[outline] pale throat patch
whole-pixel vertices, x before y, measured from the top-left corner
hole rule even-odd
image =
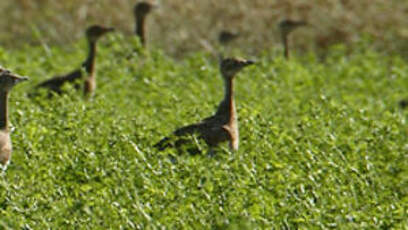
[[[8,166],[10,162],[10,160],[11,156],[5,163],[6,164],[0,164],[0,168],[2,171],[6,171]]]

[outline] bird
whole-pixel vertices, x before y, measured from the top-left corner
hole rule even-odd
[[[146,29],[145,24],[146,16],[150,13],[153,8],[157,7],[156,5],[148,2],[140,2],[135,5],[134,10],[134,15],[136,23],[135,33],[139,38],[143,46],[147,45],[146,44],[146,37],[145,33]]]
[[[96,44],[99,39],[104,35],[115,30],[113,29],[115,28],[98,25],[94,25],[87,28],[86,33],[89,49],[88,55],[87,59],[83,62],[81,68],[77,69],[66,75],[56,76],[37,85],[35,89],[41,88],[45,88],[49,90],[58,94],[62,93],[62,87],[66,82],[77,83],[78,79],[84,80],[84,86],[83,88],[85,96],[92,96],[96,88],[95,68],[96,50]],[[75,88],[78,89],[80,88],[80,84],[75,84]]]
[[[226,53],[228,53],[229,48],[228,45],[239,37],[239,33],[226,30],[221,30],[218,35],[218,41],[221,46],[220,48],[219,46],[218,58],[222,60]]]
[[[225,30],[221,30],[219,34],[218,35],[218,40],[221,45],[226,45],[239,37],[239,33]]]
[[[199,139],[203,139],[210,148],[210,154],[214,148],[220,143],[227,141],[229,142],[229,146],[232,151],[237,151],[239,146],[239,137],[237,115],[234,98],[234,79],[237,73],[245,67],[254,64],[254,61],[240,58],[225,58],[220,61],[220,71],[224,81],[225,90],[224,93],[224,98],[220,103],[216,112],[214,115],[204,119],[200,122],[177,129],[168,137],[162,139],[153,146],[159,150],[163,150],[169,147],[174,147],[178,148],[187,142],[186,136],[197,134]]]
[[[307,22],[302,20],[298,21],[293,20],[289,19],[285,19],[279,23],[279,27],[284,48],[284,55],[286,59],[289,59],[289,43],[288,38],[289,34],[299,27],[306,26],[307,24]]]
[[[12,151],[12,145],[10,135],[8,116],[8,99],[10,90],[17,84],[20,82],[28,80],[28,78],[17,75],[6,69],[0,66],[0,168],[4,171],[6,170],[9,163],[10,163]]]

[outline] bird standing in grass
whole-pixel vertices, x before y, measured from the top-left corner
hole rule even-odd
[[[299,27],[306,26],[307,24],[307,22],[303,21],[296,21],[288,19],[280,22],[279,25],[281,36],[282,41],[284,48],[284,55],[286,59],[289,59],[289,43],[288,38],[289,34]]]
[[[139,37],[142,44],[144,47],[146,44],[146,34],[145,36],[146,28],[145,22],[146,20],[146,16],[150,13],[152,9],[156,7],[156,5],[148,2],[140,2],[135,5],[134,10],[134,14],[136,22],[136,26],[135,31],[136,35]]]
[[[237,115],[234,98],[234,78],[238,72],[245,67],[254,63],[253,61],[236,58],[228,58],[221,60],[220,69],[224,81],[225,91],[224,98],[219,105],[215,115],[207,118],[198,123],[186,126],[178,129],[173,132],[172,136],[164,138],[154,146],[160,150],[162,150],[168,147],[179,147],[188,140],[182,137],[190,135],[195,133],[208,144],[211,149],[222,142],[228,141],[231,150],[238,150],[239,140],[239,136],[237,119]]]
[[[0,68],[0,168],[4,171],[6,170],[9,163],[11,159],[12,148],[12,144],[11,142],[8,118],[8,99],[10,90],[18,83],[22,81],[28,80],[28,78],[19,76],[1,67]]]
[[[36,86],[36,88],[46,88],[58,94],[62,93],[62,87],[65,83],[70,82],[72,83],[77,81],[79,79],[84,79],[84,94],[91,97],[95,90],[96,86],[95,70],[96,48],[96,44],[99,39],[108,32],[111,32],[115,29],[98,25],[94,25],[89,27],[86,31],[86,36],[88,41],[89,49],[88,55],[87,59],[83,62],[81,70],[80,68],[66,75],[62,76],[57,76],[43,82]],[[80,85],[75,85],[75,88],[80,88]]]

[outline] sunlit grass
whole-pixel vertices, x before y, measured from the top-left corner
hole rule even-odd
[[[11,121],[16,130],[12,135],[14,150],[13,160],[6,173],[0,177],[0,229],[128,229],[132,228],[147,229],[161,228],[178,229],[313,229],[317,228],[354,229],[402,229],[407,226],[407,210],[408,176],[406,112],[397,108],[398,101],[407,96],[408,66],[399,57],[383,56],[368,49],[362,49],[348,56],[344,47],[334,47],[322,64],[313,54],[287,62],[273,50],[258,58],[258,64],[243,71],[236,79],[236,100],[239,117],[240,135],[240,151],[233,153],[222,147],[212,159],[204,154],[193,156],[186,154],[177,156],[177,164],[172,163],[167,156],[175,151],[159,152],[151,146],[177,127],[196,121],[213,113],[222,95],[222,83],[216,63],[206,54],[196,54],[179,63],[155,50],[130,54],[129,50],[138,50],[137,41],[128,41],[117,35],[110,35],[101,42],[97,59],[98,87],[95,97],[88,102],[71,90],[67,95],[50,99],[38,97],[33,99],[26,97],[35,84],[54,75],[66,72],[78,67],[85,56],[83,43],[67,48],[28,48],[18,51],[0,51],[0,61],[4,66],[31,77],[31,82],[16,87],[11,96]]]

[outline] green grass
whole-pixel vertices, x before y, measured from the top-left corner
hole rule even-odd
[[[180,229],[406,229],[408,225],[408,173],[406,112],[397,107],[399,99],[407,97],[408,65],[399,57],[383,56],[364,47],[345,57],[346,48],[339,46],[331,49],[324,64],[311,54],[286,62],[275,49],[266,52],[258,58],[258,64],[244,70],[236,79],[236,96],[240,130],[240,151],[232,153],[223,145],[212,159],[204,154],[193,156],[182,154],[177,157],[178,163],[173,164],[167,156],[175,150],[159,152],[151,146],[177,127],[197,121],[212,114],[222,97],[222,83],[216,63],[205,54],[198,53],[178,62],[164,55],[159,50],[141,51],[136,41],[128,40],[112,34],[101,42],[97,61],[98,87],[95,97],[88,102],[67,87],[68,95],[47,100],[44,96],[31,99],[27,96],[35,84],[56,74],[68,72],[77,66],[85,56],[84,41],[72,47],[58,48],[29,47],[16,51],[0,50],[0,63],[16,72],[30,76],[32,81],[17,86],[11,96],[11,122],[16,129],[12,134],[14,149],[12,162],[6,173],[0,177],[0,229],[155,229],[159,228]],[[129,59],[130,49],[140,50]]]

